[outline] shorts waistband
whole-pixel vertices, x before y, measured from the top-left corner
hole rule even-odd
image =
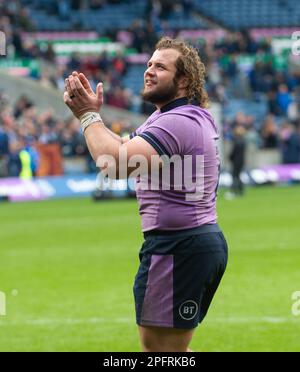
[[[147,231],[143,233],[145,239],[149,237],[156,236],[163,236],[178,237],[182,237],[196,235],[207,233],[217,232],[221,232],[221,230],[218,224],[204,224],[206,225],[198,226],[193,228],[181,230],[169,230],[171,231],[163,230],[155,230]]]

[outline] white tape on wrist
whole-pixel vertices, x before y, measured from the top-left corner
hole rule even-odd
[[[99,113],[95,112],[87,112],[80,117],[80,123],[83,134],[87,127],[96,122],[102,122],[102,119]]]

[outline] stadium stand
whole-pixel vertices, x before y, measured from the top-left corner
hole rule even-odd
[[[257,27],[284,27],[299,26],[300,20],[300,15],[299,2],[296,0],[254,0],[250,1],[246,0],[194,0],[196,10],[197,9],[203,14],[226,27],[236,30],[246,29]]]

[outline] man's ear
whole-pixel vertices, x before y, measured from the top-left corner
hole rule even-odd
[[[189,80],[188,78],[183,76],[183,77],[180,78],[178,84],[179,89],[187,89],[189,84]]]

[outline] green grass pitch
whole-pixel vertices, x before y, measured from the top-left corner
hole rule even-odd
[[[138,335],[135,323],[132,287],[138,264],[138,254],[142,241],[137,205],[135,200],[118,200],[95,203],[88,199],[75,199],[0,205],[0,290],[6,295],[6,316],[0,316],[0,351],[139,351]],[[300,351],[300,317],[292,314],[292,293],[300,290],[300,190],[299,186],[287,187],[269,187],[248,189],[245,197],[229,201],[220,196],[218,202],[219,222],[227,238],[229,246],[229,261],[227,271],[206,318],[196,331],[191,346],[195,351]]]

